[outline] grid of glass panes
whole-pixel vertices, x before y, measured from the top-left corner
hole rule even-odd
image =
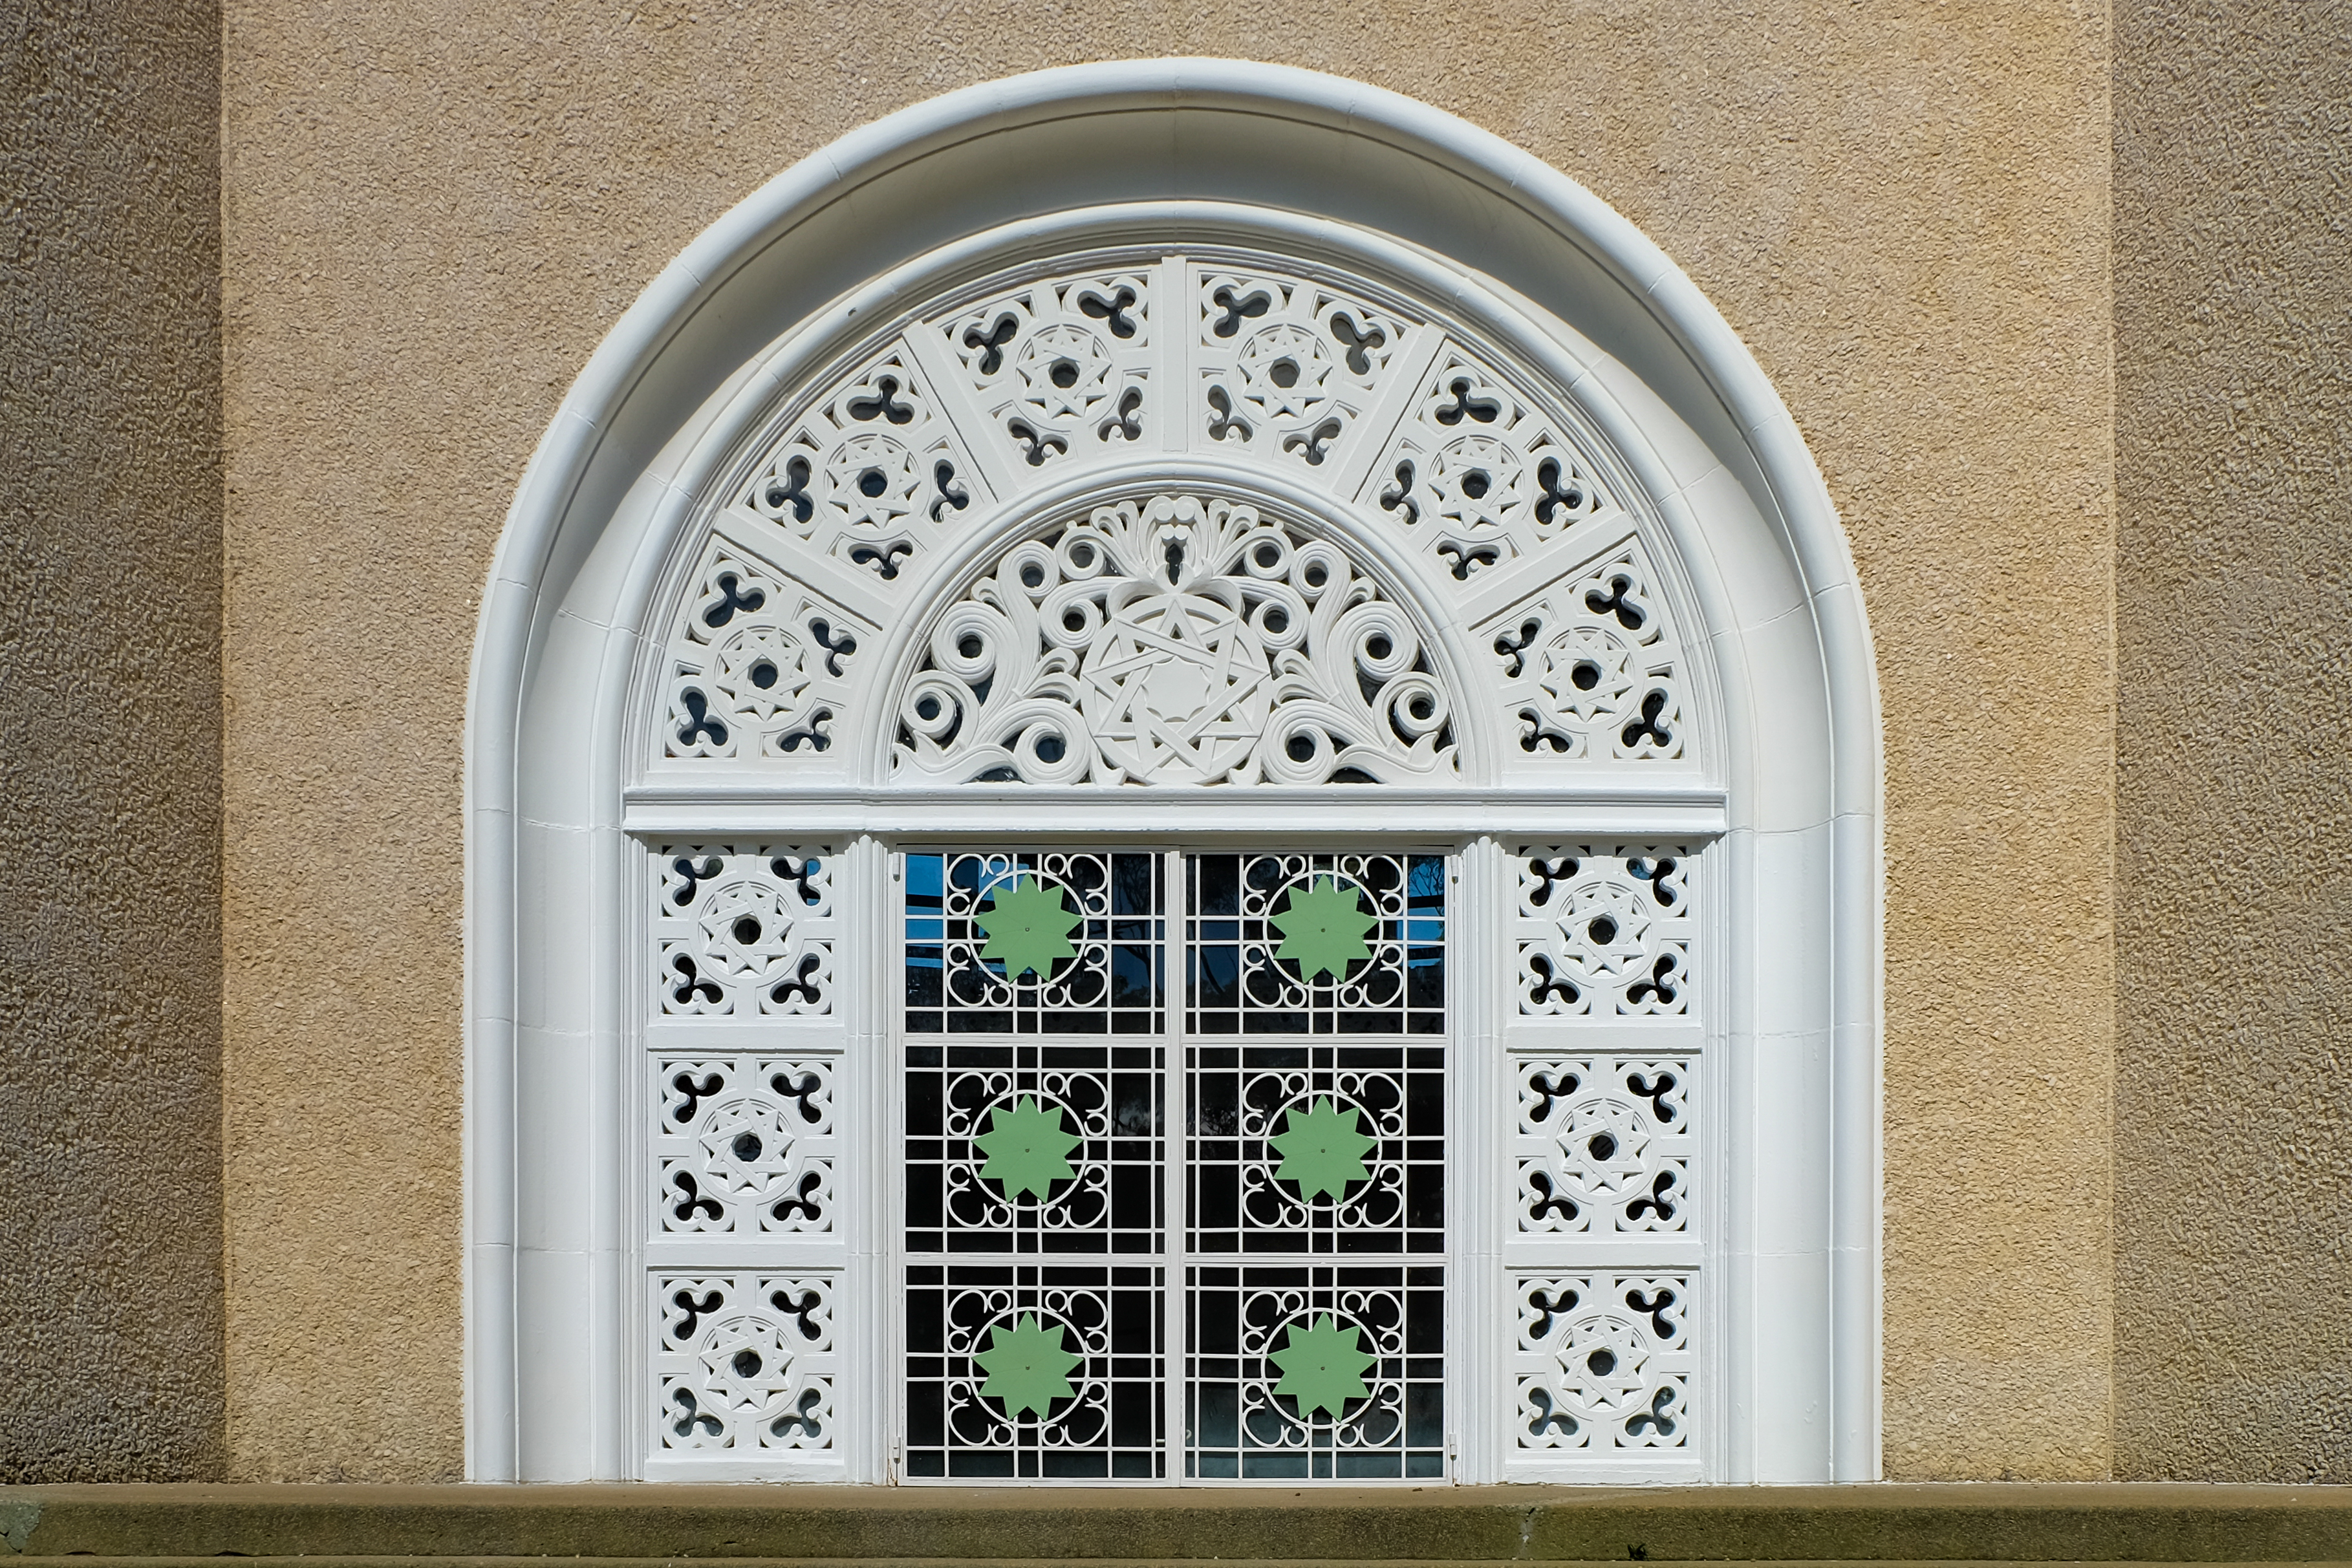
[[[911,853],[904,858],[904,1119],[906,1291],[905,1456],[910,1478],[1150,1479],[1164,1475],[1164,1123],[1166,915],[1159,853],[1049,849]]]
[[[1192,856],[1187,871],[1187,1029],[1193,1034],[1442,1034],[1445,1031],[1444,928],[1445,858],[1428,854],[1290,853],[1265,852]]]
[[[1446,859],[1434,854],[1249,852],[1191,856],[1185,868],[1186,1343],[1183,1373],[1186,1476],[1201,1479],[1435,1479],[1444,1476]]]
[[[963,851],[908,855],[906,859],[905,1004],[908,1033],[1154,1034],[1163,1028],[1164,940],[1160,856],[1146,852],[1039,850],[1020,852]]]
[[[906,1462],[912,1479],[1154,1479],[1169,1474],[1167,1422],[1181,1419],[1181,1474],[1202,1479],[1414,1479],[1444,1477],[1446,859],[1437,855],[1252,852],[1172,857],[1133,852],[1036,851],[910,852],[905,859]],[[1182,887],[1184,1005],[1171,1017],[1165,952],[1170,884]],[[1165,1204],[1182,1197],[1181,1255],[1166,1254]],[[1182,1096],[1185,1131],[1171,1136],[1162,1111],[1168,1092]],[[1164,1292],[1173,1280],[1184,1293],[1172,1322]],[[1181,1187],[1167,1186],[1169,1155],[1183,1160]]]

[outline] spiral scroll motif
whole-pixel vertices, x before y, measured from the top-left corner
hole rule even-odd
[[[1450,780],[1458,773],[1451,695],[1437,679],[1414,622],[1339,548],[1229,500],[1162,496],[1104,507],[1047,536],[1017,543],[935,622],[921,664],[898,695],[894,777],[904,783],[1299,784]]]

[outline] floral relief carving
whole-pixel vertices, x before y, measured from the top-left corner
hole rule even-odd
[[[939,328],[994,430],[992,434],[1029,469],[1103,447],[1143,440],[1152,374],[1152,277],[1147,269],[1046,280],[1010,292],[950,318]]]
[[[1673,760],[1687,755],[1679,645],[1662,606],[1654,574],[1640,546],[1628,542],[1598,566],[1580,571],[1477,630],[1477,641],[1492,650],[1500,677],[1500,702],[1516,718],[1519,750],[1537,758]]]
[[[1517,1229],[1532,1233],[1627,1233],[1686,1231],[1693,1226],[1690,1166],[1696,1147],[1691,1122],[1692,1063],[1684,1060],[1598,1058],[1525,1061],[1519,1064],[1517,1160],[1518,1174]]]
[[[654,983],[656,1012],[667,1015],[713,1016],[825,1014],[833,1011],[832,977],[837,930],[831,860],[821,851],[721,847],[671,847],[656,851],[652,935],[656,958]]]
[[[738,1272],[654,1276],[654,1369],[656,1392],[652,1425],[661,1449],[702,1451],[825,1450],[835,1448],[835,1382],[839,1367],[834,1342],[834,1276],[803,1271],[789,1274]]]
[[[1201,383],[1193,417],[1212,447],[1244,451],[1281,464],[1314,468],[1326,465],[1365,412],[1412,327],[1395,317],[1315,282],[1261,274],[1200,268],[1193,276],[1198,331],[1195,356]]]
[[[826,1059],[738,1055],[663,1056],[655,1061],[655,1208],[664,1233],[823,1232],[833,1229],[835,1154],[832,1066]]]
[[[1518,1408],[1513,1423],[1517,1446],[1522,1449],[1652,1449],[1689,1448],[1694,1441],[1691,1388],[1696,1364],[1690,1329],[1690,1279],[1681,1274],[1596,1273],[1572,1276],[1521,1275],[1514,1280],[1519,1318],[1514,1363]]]
[[[827,392],[764,459],[739,499],[739,507],[786,530],[816,550],[887,580],[898,579],[908,559],[931,549],[987,494],[952,428],[903,345],[895,345]]]
[[[1110,506],[1003,553],[992,569],[936,619],[922,665],[898,694],[894,776],[900,781],[1144,784],[1406,782],[1456,775],[1451,699],[1430,666],[1412,621],[1338,547],[1229,500],[1162,496]]]
[[[836,724],[848,710],[849,675],[860,653],[875,637],[874,628],[723,536],[713,535],[668,646],[667,708],[661,729],[662,754],[669,758],[814,757],[835,745]]]
[[[1591,518],[1622,512],[1596,477],[1594,463],[1548,413],[1505,375],[1449,344],[1426,377],[1422,392],[1372,471],[1361,500],[1409,530],[1459,580],[1531,553]]]
[[[1692,1011],[1695,861],[1679,848],[1532,848],[1517,858],[1517,929],[1519,1011],[1526,1016],[1685,1015]]]

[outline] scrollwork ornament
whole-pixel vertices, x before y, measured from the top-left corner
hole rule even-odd
[[[1402,783],[1456,775],[1451,698],[1429,663],[1418,628],[1340,549],[1229,500],[1161,496],[1105,507],[1045,538],[1018,543],[935,622],[923,663],[898,695],[895,777],[903,783],[988,780],[1041,785],[1320,783],[1338,778]]]

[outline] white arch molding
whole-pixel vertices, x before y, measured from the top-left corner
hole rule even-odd
[[[1189,59],[1055,70],[961,91],[889,117],[811,157],[723,217],[661,275],[596,351],[534,455],[497,551],[475,657],[467,724],[467,1462],[476,1479],[899,1478],[894,1319],[894,852],[927,845],[1351,843],[1452,856],[1445,1474],[1454,1479],[1859,1481],[1878,1474],[1879,732],[1869,637],[1844,541],[1817,471],[1759,369],[1689,281],[1623,220],[1569,179],[1451,116],[1360,84],[1279,67]],[[647,1051],[664,1039],[688,1055],[761,1051],[826,1080],[831,1114],[792,1170],[824,1168],[825,1222],[713,1240],[653,1224]],[[822,1287],[835,1328],[792,1390],[821,1386],[827,1437],[673,1452],[649,1437],[666,1354],[653,1284],[733,1270],[738,1282]],[[1561,1009],[1525,1002],[1528,861],[1574,852],[1617,874],[1664,845],[1700,893],[1673,911],[1689,1002]],[[1523,1223],[1528,1103],[1654,1060],[1677,1063],[1698,1114],[1670,1128],[1686,1222]],[[739,956],[746,973],[792,981],[735,1019],[673,1018],[654,988],[656,862],[685,846],[769,859],[821,848],[828,871],[797,884],[791,942]],[[1527,1389],[1603,1400],[1547,1360],[1545,1302],[1663,1278],[1685,1297],[1687,1340],[1603,1338],[1674,1367],[1685,1435],[1672,1445],[1526,1440]],[[1137,639],[1205,650],[1153,694],[1132,679]],[[732,973],[688,999],[734,1008]]]

